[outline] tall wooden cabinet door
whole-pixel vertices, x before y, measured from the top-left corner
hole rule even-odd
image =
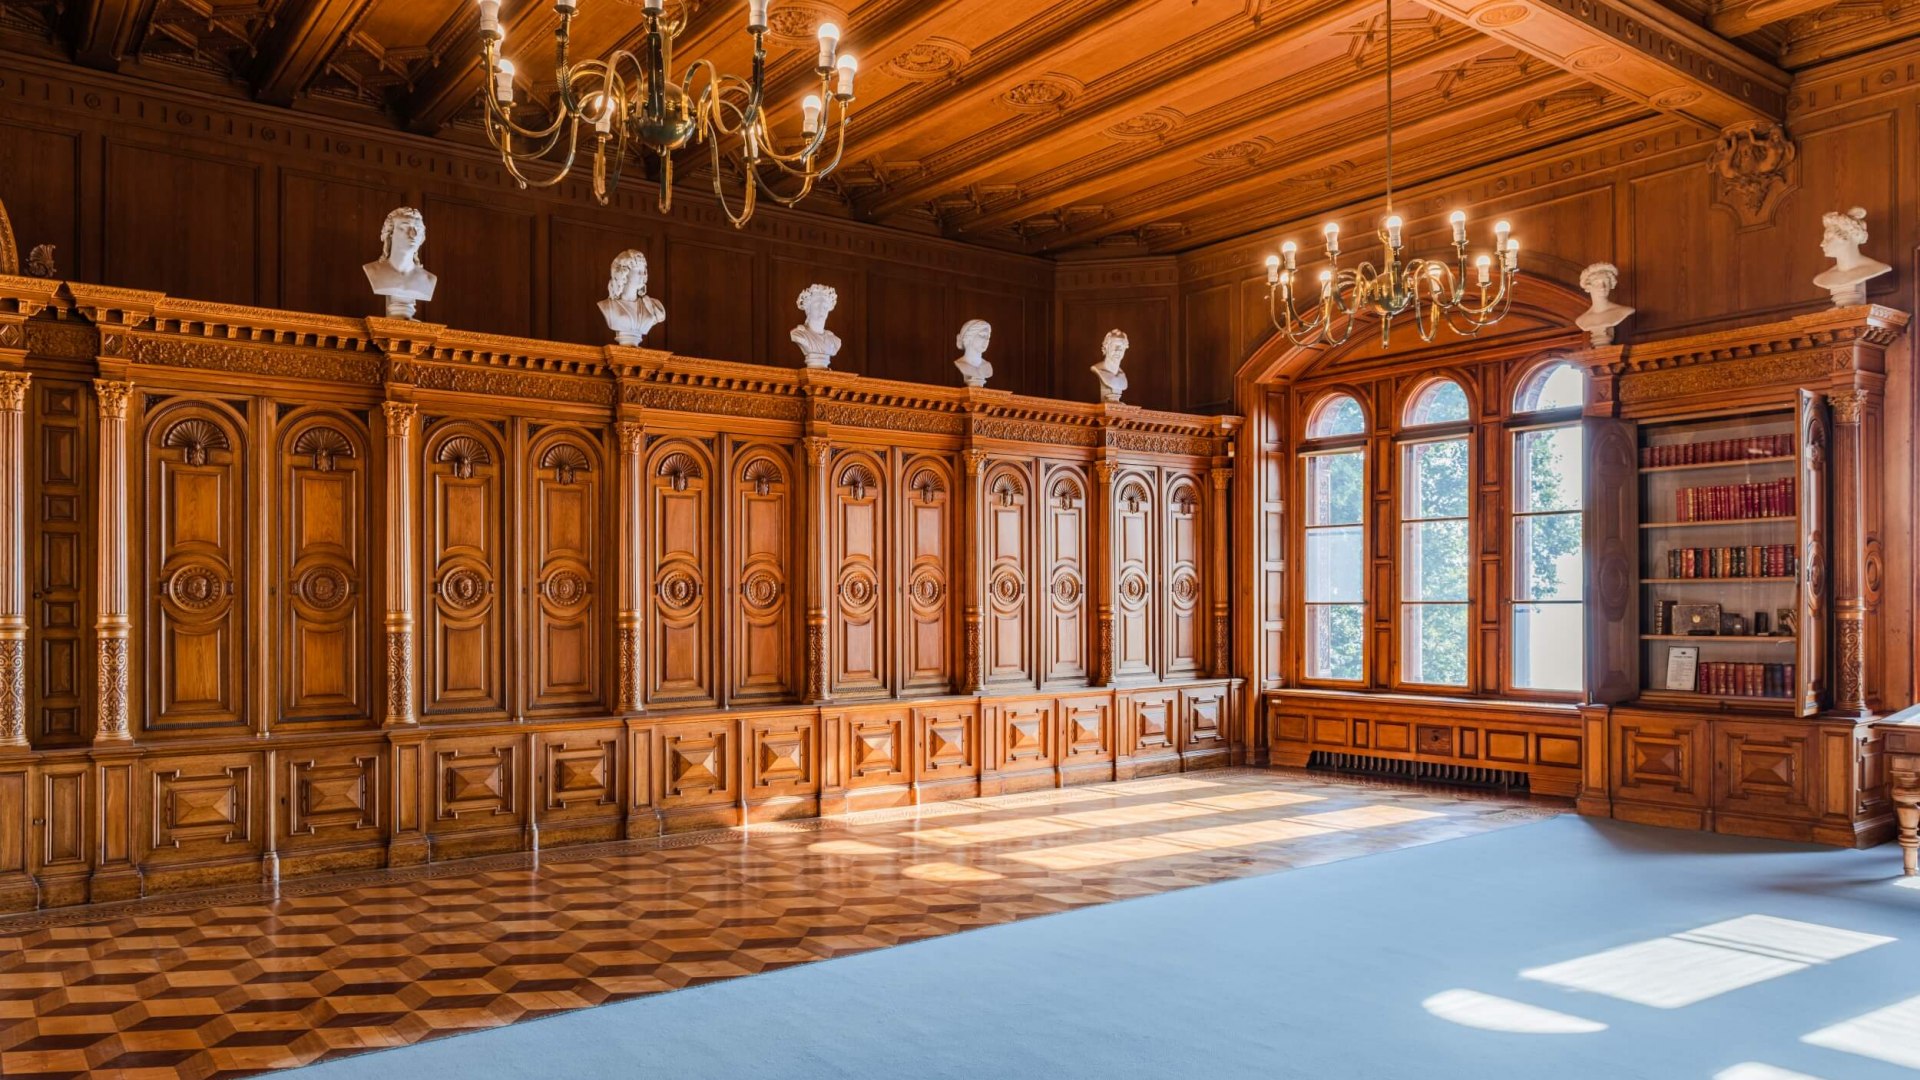
[[[1203,669],[1202,645],[1206,620],[1203,611],[1202,540],[1200,529],[1204,514],[1202,480],[1188,473],[1169,471],[1164,476],[1161,533],[1162,570],[1158,579],[1164,603],[1163,638],[1160,646],[1164,678],[1196,677]]]
[[[710,594],[713,584],[712,462],[707,448],[690,438],[658,437],[649,449],[645,473],[648,485],[647,565],[651,578],[646,699],[653,705],[693,705],[714,703],[713,620]]]
[[[96,474],[94,416],[82,383],[47,380],[36,374],[31,385],[32,408],[27,447],[28,477],[26,547],[28,591],[29,734],[35,747],[75,745],[91,736],[94,693],[92,582],[96,545],[93,519],[95,499],[90,478]]]
[[[908,457],[901,472],[905,479],[900,497],[898,515],[903,524],[904,601],[901,636],[901,689],[906,694],[945,693],[953,685],[951,581],[959,569],[954,564],[952,494],[955,485],[952,466],[944,459],[929,455]]]
[[[768,444],[739,444],[734,453],[731,477],[731,556],[736,596],[730,607],[729,698],[735,703],[791,700],[797,663],[791,587],[794,563],[793,460],[785,450]]]
[[[1032,645],[1032,547],[1030,531],[1031,477],[1027,466],[1000,461],[990,466],[985,480],[982,536],[987,549],[982,553],[986,596],[983,607],[984,679],[988,685],[1033,685],[1035,668]]]
[[[279,547],[276,569],[278,600],[277,654],[279,718],[291,721],[369,721],[372,716],[367,595],[368,539],[371,529],[367,514],[368,443],[363,422],[342,414],[316,410],[295,412],[282,427],[279,438],[276,528]]]
[[[244,420],[223,405],[197,402],[164,405],[147,419],[144,524],[147,541],[145,603],[135,610],[149,613],[145,662],[147,673],[146,727],[152,729],[246,727],[248,543]]]
[[[526,640],[530,710],[594,707],[602,698],[601,600],[602,502],[606,472],[600,444],[589,432],[561,427],[539,433],[529,447],[525,535],[529,546],[528,633]]]
[[[1139,471],[1125,471],[1114,482],[1114,504],[1111,509],[1115,599],[1114,616],[1114,673],[1116,677],[1137,679],[1155,675],[1154,628],[1158,609],[1154,584],[1153,479]]]
[[[1053,465],[1046,468],[1041,518],[1041,569],[1045,575],[1041,609],[1042,679],[1048,682],[1083,682],[1088,678],[1086,601],[1087,595],[1086,528],[1087,478],[1083,469],[1070,465]]]
[[[505,579],[503,455],[496,431],[480,423],[442,420],[430,426],[424,450],[422,531],[425,601],[421,606],[422,673],[424,684],[422,711],[425,715],[506,713],[504,615],[500,584]]]
[[[865,451],[846,450],[837,455],[832,462],[831,529],[834,574],[830,607],[830,692],[835,696],[879,696],[887,693],[887,652],[889,605],[880,584],[885,580],[883,493],[887,472],[879,456]]]
[[[1639,483],[1637,437],[1631,421],[1589,416],[1582,421],[1585,446],[1584,548],[1588,555],[1588,601],[1586,605],[1586,687],[1590,702],[1613,705],[1634,698],[1640,689],[1641,625],[1638,609]]]
[[[1826,678],[1826,621],[1831,617],[1827,580],[1826,484],[1831,453],[1830,431],[1823,401],[1818,395],[1799,390],[1796,411],[1798,454],[1796,477],[1800,561],[1799,574],[1795,703],[1797,715],[1810,716],[1820,711],[1828,697]]]

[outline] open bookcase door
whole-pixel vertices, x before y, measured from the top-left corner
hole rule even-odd
[[[1639,490],[1637,436],[1632,422],[1604,417],[1586,417],[1582,422],[1585,448],[1584,541],[1589,567],[1586,603],[1586,681],[1588,701],[1611,705],[1634,698],[1640,691],[1639,591],[1637,576]]]
[[[1826,689],[1824,668],[1826,625],[1829,617],[1825,480],[1830,447],[1830,435],[1823,398],[1813,392],[1799,390],[1796,405],[1798,530],[1801,555],[1801,582],[1797,594],[1797,685],[1795,689],[1795,709],[1797,716],[1812,716],[1821,710]]]

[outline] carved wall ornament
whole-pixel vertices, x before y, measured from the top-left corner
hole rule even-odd
[[[643,424],[624,420],[616,425],[616,432],[623,453],[630,455],[637,455],[643,450],[645,443],[645,428]]]
[[[1169,132],[1175,126],[1172,118],[1161,113],[1146,113],[1120,122],[1107,129],[1107,134],[1112,137],[1122,139],[1140,139],[1153,138]]]
[[[1053,579],[1050,590],[1054,598],[1064,605],[1076,604],[1084,591],[1080,578],[1070,570],[1061,570]]]
[[[56,246],[50,243],[42,243],[32,248],[25,263],[25,271],[29,276],[45,279],[56,279],[60,275],[56,263]]]
[[[783,481],[781,470],[775,462],[765,456],[753,458],[743,470],[742,479],[753,487],[755,495],[763,497],[769,494],[773,485]]]
[[[1174,577],[1169,587],[1169,594],[1175,601],[1183,606],[1191,606],[1200,596],[1198,577],[1188,570],[1180,570]]]
[[[689,481],[702,478],[703,473],[699,463],[691,454],[677,451],[667,455],[661,459],[656,468],[656,475],[669,480],[674,491],[680,492],[685,490]]]
[[[460,479],[472,479],[476,466],[486,466],[492,464],[490,452],[484,443],[472,436],[462,435],[448,439],[442,443],[436,455],[436,462],[449,466],[454,476]]]
[[[909,482],[909,489],[918,493],[925,504],[932,504],[945,490],[944,481],[934,469],[921,469],[914,474]]]
[[[26,642],[21,638],[0,639],[0,746],[18,748],[27,747],[29,742],[26,732]]]
[[[1865,209],[1856,206],[1845,212],[1830,212],[1823,215],[1822,253],[1835,261],[1835,265],[1813,278],[1813,283],[1828,290],[1835,308],[1866,304],[1868,280],[1891,272],[1891,265],[1866,257],[1859,248],[1868,240]]]
[[[132,382],[103,379],[94,379],[94,385],[101,418],[108,420],[125,420],[127,415],[127,406],[132,390]]]
[[[295,595],[317,610],[324,611],[336,610],[345,604],[351,592],[351,582],[345,573],[333,566],[317,566],[306,570],[293,584]]]
[[[1125,504],[1127,513],[1139,513],[1148,496],[1145,486],[1134,480],[1123,487],[1118,496],[1119,500]]]
[[[776,610],[783,591],[783,586],[779,576],[769,568],[761,567],[748,572],[741,581],[740,592],[743,604],[754,613],[760,615],[772,614]]]
[[[915,606],[923,611],[937,607],[945,594],[945,582],[939,571],[933,567],[923,566],[915,569],[911,574],[907,589],[908,595]]]
[[[491,583],[478,570],[468,567],[457,567],[444,574],[438,586],[438,593],[449,606],[457,610],[471,611],[483,605],[492,589]]]
[[[655,592],[661,604],[677,614],[689,613],[694,609],[703,591],[703,582],[693,570],[684,566],[672,566],[662,572],[656,581]]]
[[[1129,569],[1121,575],[1117,591],[1119,598],[1124,605],[1137,608],[1145,603],[1150,593],[1150,585],[1145,575],[1137,569]]]
[[[330,427],[318,426],[304,430],[296,440],[293,447],[293,453],[312,457],[312,466],[316,471],[327,472],[334,471],[336,458],[352,458],[354,454],[352,443],[344,434]]]
[[[878,481],[873,472],[864,463],[854,462],[842,470],[839,480],[839,485],[850,489],[851,497],[857,501],[865,499],[868,493],[877,489]]]
[[[852,618],[863,619],[869,617],[874,609],[878,594],[878,583],[870,569],[862,565],[852,565],[843,569],[837,592],[845,606],[847,614]]]
[[[578,474],[590,470],[590,460],[583,448],[568,442],[561,442],[550,446],[540,459],[540,467],[555,470],[557,482],[564,485],[575,483]]]
[[[15,412],[23,411],[27,392],[31,381],[30,373],[14,372],[0,373],[0,410]]]
[[[1860,424],[1869,395],[1868,391],[1861,389],[1832,391],[1828,396],[1828,402],[1835,422],[1843,424]]]
[[[591,593],[591,585],[585,575],[574,569],[564,568],[552,572],[542,584],[542,592],[551,603],[560,608],[575,608],[585,604]]]
[[[418,416],[419,409],[416,404],[409,402],[388,401],[381,403],[389,434],[403,435],[409,432],[412,424]]]
[[[1636,312],[1634,308],[1612,302],[1610,293],[1619,285],[1619,269],[1611,263],[1596,262],[1584,268],[1580,276],[1580,286],[1591,298],[1591,307],[1575,319],[1575,325],[1587,332],[1591,343],[1597,346],[1612,345],[1617,325]]]
[[[806,368],[826,369],[841,347],[841,340],[825,327],[826,319],[837,304],[837,291],[828,286],[816,283],[810,285],[799,293],[796,305],[804,314],[804,322],[790,331],[790,339],[801,348]]]
[[[164,433],[161,445],[167,448],[182,450],[185,463],[191,466],[203,466],[207,464],[209,452],[217,450],[222,451],[231,449],[228,438],[223,428],[204,418],[188,418],[175,423]]]
[[[1024,495],[1024,490],[1018,479],[1010,473],[1003,473],[995,479],[990,492],[1000,501],[1001,505],[1009,507],[1013,505],[1016,499]]]
[[[1074,478],[1067,476],[1056,477],[1049,493],[1061,509],[1070,509],[1085,497],[1081,486]]]
[[[232,586],[220,569],[210,564],[191,562],[178,568],[159,584],[160,594],[170,600],[181,610],[195,614],[204,614],[211,611],[231,594]]]
[[[969,50],[959,43],[945,38],[935,38],[918,43],[886,63],[887,69],[900,78],[911,81],[933,80],[957,74],[970,56]]]
[[[1774,213],[1784,198],[1798,188],[1798,147],[1780,126],[1766,121],[1752,121],[1728,127],[1721,134],[1708,163],[1714,179],[1714,202],[1734,213],[1745,229],[1771,225]]]
[[[426,238],[424,218],[419,210],[402,206],[390,212],[383,222],[380,237],[383,248],[381,258],[363,265],[363,270],[375,295],[386,298],[386,317],[398,319],[413,319],[418,302],[432,301],[437,285],[437,276],[426,270],[418,257]]]
[[[1056,78],[1041,78],[1025,81],[1010,88],[1000,96],[1003,103],[1017,110],[1045,110],[1063,107],[1073,96],[1073,88],[1065,82]]]
[[[1025,584],[1018,572],[1009,567],[1002,566],[995,570],[989,584],[989,594],[998,606],[1009,607],[1021,600],[1025,592]]]
[[[99,639],[97,652],[98,740],[123,741],[130,737],[128,722],[128,640],[122,636],[106,636]]]

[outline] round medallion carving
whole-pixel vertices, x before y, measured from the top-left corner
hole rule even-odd
[[[1170,118],[1162,114],[1148,113],[1125,120],[1107,129],[1107,134],[1115,138],[1128,139],[1137,139],[1154,137],[1165,133],[1171,129],[1173,125]]]
[[[661,605],[673,612],[684,613],[692,610],[698,601],[701,590],[700,578],[690,569],[683,566],[674,566],[663,572],[656,581],[656,594]]]
[[[757,568],[747,573],[740,585],[742,601],[752,612],[764,614],[771,612],[778,603],[781,593],[781,582],[776,574],[765,568]]]
[[[1199,160],[1203,166],[1222,166],[1235,165],[1255,160],[1268,149],[1269,144],[1262,140],[1244,140],[1214,150],[1202,156]]]
[[[1183,570],[1176,573],[1169,587],[1170,596],[1181,606],[1191,606],[1199,595],[1199,585],[1197,577],[1191,571]]]
[[[1002,567],[994,571],[989,581],[989,594],[996,603],[1007,606],[1017,603],[1024,593],[1024,584],[1019,574],[1010,568]]]
[[[1082,584],[1078,576],[1070,571],[1062,571],[1051,582],[1051,594],[1061,604],[1070,605],[1078,602],[1083,592]]]
[[[921,567],[912,573],[908,586],[908,595],[914,606],[922,608],[932,608],[939,604],[945,593],[945,585],[939,573],[930,567]]]
[[[224,599],[227,593],[227,584],[224,577],[216,567],[202,563],[192,563],[178,568],[166,582],[166,593],[178,607],[190,612],[201,613],[211,610]]]
[[[857,565],[845,569],[842,574],[838,590],[844,613],[850,617],[863,618],[871,614],[876,604],[878,593],[877,582],[869,568]]]
[[[1499,3],[1481,9],[1473,13],[1472,20],[1481,26],[1495,28],[1511,26],[1526,20],[1533,13],[1525,4]]]
[[[545,596],[552,604],[564,608],[571,608],[584,604],[590,593],[590,584],[584,574],[572,569],[561,569],[549,575],[542,587]]]
[[[1058,81],[1046,79],[1036,79],[1016,85],[1002,94],[1002,101],[1015,109],[1048,109],[1063,105],[1071,95],[1069,87]]]
[[[343,572],[332,566],[321,566],[308,569],[296,582],[298,595],[314,608],[323,611],[335,610],[345,604],[350,591],[350,582]]]
[[[912,80],[929,80],[952,74],[959,69],[963,61],[962,56],[953,49],[942,43],[929,41],[919,43],[888,62],[886,66],[893,73],[902,78]]]
[[[1118,584],[1118,594],[1122,603],[1132,607],[1143,605],[1149,595],[1150,587],[1145,575],[1136,568],[1123,573]]]
[[[1675,87],[1654,95],[1649,102],[1657,109],[1678,109],[1692,104],[1698,101],[1704,96],[1703,92],[1690,87]]]
[[[490,587],[485,575],[470,567],[457,567],[447,572],[441,579],[439,589],[441,596],[448,606],[461,611],[470,611],[484,605]]]

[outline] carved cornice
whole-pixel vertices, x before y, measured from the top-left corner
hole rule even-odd
[[[1861,350],[1881,351],[1898,335],[1909,319],[1903,312],[1875,305],[1826,310],[1773,323],[1659,341],[1637,342],[1608,355],[1595,354],[1586,361],[1595,372],[1617,377],[1617,399],[1624,404],[1683,395],[1716,393],[1769,385],[1826,386],[1836,375],[1861,369]]]
[[[219,343],[144,332],[134,335],[121,354],[137,364],[233,373],[322,380],[342,384],[375,386],[383,382],[384,364],[375,356],[319,350],[300,352],[276,348]]]

